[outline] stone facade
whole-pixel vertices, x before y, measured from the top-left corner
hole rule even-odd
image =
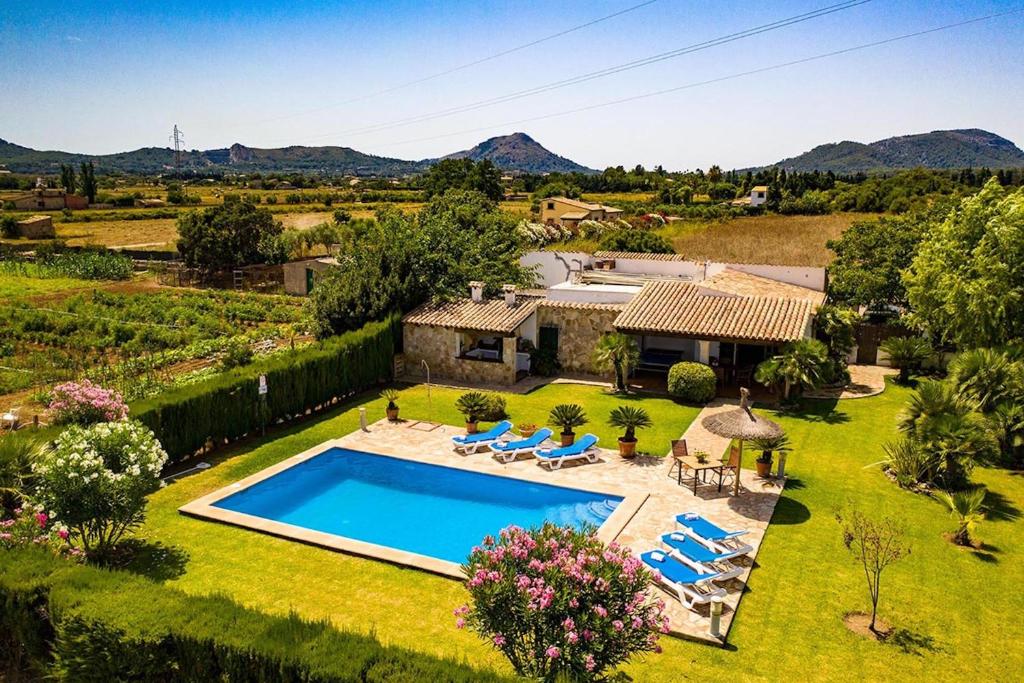
[[[516,380],[515,360],[516,356],[516,337],[503,337],[502,342],[503,362],[458,358],[458,340],[461,333],[453,329],[436,326],[404,324],[403,329],[403,344],[406,366],[410,372],[420,373],[422,360],[429,365],[432,378],[444,378],[471,383],[484,383],[502,385],[513,385]]]
[[[542,327],[558,327],[558,358],[564,372],[584,374],[601,374],[593,365],[592,358],[593,352],[601,336],[614,331],[613,322],[620,312],[618,308],[590,308],[549,305],[542,303],[537,309],[538,325]]]

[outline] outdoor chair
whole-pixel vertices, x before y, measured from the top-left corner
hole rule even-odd
[[[709,583],[720,576],[716,573],[707,574],[699,572],[672,556],[658,550],[642,553],[641,559],[648,567],[654,570],[656,579],[667,591],[676,596],[685,607],[692,609],[699,604],[707,604],[714,598],[725,598],[726,591]]]
[[[677,439],[671,441],[671,454],[673,461],[668,474],[670,478],[675,471],[677,478],[677,483],[682,485],[684,479],[689,479],[696,477],[696,473],[692,471],[683,459],[688,456],[687,444],[685,439]],[[685,475],[689,472],[690,476]]]
[[[489,445],[494,458],[505,464],[513,462],[521,455],[527,454],[532,456],[553,434],[552,430],[548,428],[541,428],[528,438],[511,441],[498,441]]]
[[[677,523],[683,527],[682,531],[696,541],[719,554],[729,553],[735,556],[747,554],[753,550],[752,546],[745,544],[738,540],[739,536],[746,534],[747,530],[727,531],[696,513],[690,512],[681,514],[676,516]]]
[[[551,470],[560,469],[563,463],[571,461],[584,460],[590,463],[598,462],[598,450],[596,446],[599,438],[589,433],[584,435],[572,445],[555,449],[539,449],[535,451],[535,456],[541,465],[547,466]]]
[[[735,478],[739,476],[740,450],[738,444],[732,443],[729,450],[728,460],[721,469],[720,474],[721,485],[728,485],[734,482]]]
[[[488,447],[512,429],[512,423],[506,420],[500,422],[487,431],[474,434],[452,436],[452,440],[453,446],[456,451],[467,455]]]
[[[677,555],[685,561],[697,563],[706,569],[703,573],[719,573],[719,580],[725,580],[737,577],[742,573],[742,568],[732,564],[729,560],[740,555],[739,551],[717,552],[700,543],[684,533],[677,531],[661,535],[661,542],[668,548],[673,555]]]

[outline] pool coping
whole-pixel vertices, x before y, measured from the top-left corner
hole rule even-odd
[[[453,562],[348,537],[332,534],[248,514],[216,507],[215,503],[274,476],[334,448],[351,450],[439,467],[443,467],[534,484],[542,484],[559,488],[620,497],[622,501],[598,529],[596,536],[605,543],[610,543],[618,536],[650,496],[616,487],[585,488],[499,473],[485,472],[463,463],[438,464],[403,454],[389,453],[374,453],[345,445],[345,437],[326,441],[183,505],[177,509],[182,514],[241,527],[275,536],[345,553],[379,560],[459,580],[465,579],[461,565]],[[491,457],[480,452],[479,457]]]

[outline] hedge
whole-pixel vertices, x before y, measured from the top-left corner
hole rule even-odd
[[[36,549],[0,551],[0,665],[0,680],[6,671],[11,679],[45,677],[73,681],[156,680],[167,682],[248,681],[321,682],[506,681],[510,679],[460,663],[382,644],[372,636],[338,630],[325,621],[307,621],[295,615],[279,618],[244,608],[225,598],[192,596],[135,575],[73,564]]]
[[[669,370],[667,382],[667,390],[669,394],[690,402],[702,403],[712,400],[715,396],[717,380],[714,370],[710,366],[696,362],[681,362],[673,365]]]
[[[385,321],[368,324],[362,328],[315,344],[221,374],[206,381],[181,387],[130,405],[130,414],[153,430],[168,454],[171,462],[191,457],[209,442],[221,443],[239,438],[276,422],[286,420],[352,395],[391,378],[396,337],[400,334],[397,315]],[[258,392],[260,375],[266,375],[268,393],[262,399]]]

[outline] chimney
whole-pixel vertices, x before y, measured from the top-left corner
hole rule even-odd
[[[483,294],[485,283],[480,281],[473,281],[469,283],[470,287],[471,298],[474,303],[483,303]]]
[[[502,288],[506,305],[510,308],[514,307],[516,303],[516,286],[511,284],[505,284]]]

